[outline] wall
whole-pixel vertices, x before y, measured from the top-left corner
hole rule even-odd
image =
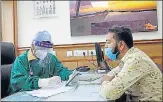
[[[35,32],[37,32],[37,30],[40,30],[45,27],[45,28],[54,29],[52,32],[62,32],[60,33],[53,33],[52,38],[53,36],[53,43],[58,44],[66,43],[66,45],[56,45],[54,46],[54,50],[56,51],[57,56],[62,63],[66,66],[70,68],[74,68],[78,66],[84,65],[88,65],[89,67],[94,68],[94,66],[92,65],[82,57],[67,57],[66,55],[66,51],[70,50],[79,49],[88,49],[86,50],[94,49],[94,44],[88,42],[96,42],[94,41],[103,42],[105,41],[105,36],[95,36],[77,37],[73,37],[71,38],[68,26],[69,22],[69,16],[65,17],[65,15],[69,15],[69,9],[61,9],[56,11],[59,13],[57,17],[55,17],[55,20],[52,18],[49,19],[56,23],[54,23],[54,27],[50,26],[47,26],[48,24],[50,25],[51,23],[49,20],[45,19],[36,20],[32,21],[34,19],[30,18],[27,18],[30,11],[27,11],[33,7],[29,8],[29,4],[31,7],[31,2],[29,1],[19,1],[18,6],[18,27],[19,48],[17,49],[19,54],[23,53],[26,49],[29,49],[30,41]],[[135,41],[134,42],[135,46],[139,48],[145,52],[157,63],[162,65],[162,28],[162,11],[162,5],[159,0],[158,3],[158,8],[158,15],[159,31],[157,32],[152,32],[147,34],[145,33],[135,33],[134,36]],[[5,41],[14,42],[14,35],[13,28],[14,30],[13,21],[13,7],[13,1],[2,1],[3,9],[2,8],[3,22],[3,39],[1,40]],[[59,5],[62,4],[64,8],[68,8],[68,3],[67,1],[63,1],[61,2],[56,2],[58,6]],[[115,66],[117,65],[116,61],[115,63],[108,61],[111,66]],[[94,55],[93,61],[96,63],[96,58]],[[62,26],[66,29],[63,30],[60,25],[62,22]],[[88,60],[91,60],[91,57],[87,57]],[[68,13],[63,13],[61,12],[65,11]],[[24,36],[25,31],[28,32]],[[72,43],[77,43],[79,44],[70,44]],[[24,10],[21,10],[20,7],[24,9]],[[64,21],[63,18],[68,20]],[[62,38],[64,34],[65,38]],[[141,40],[143,39],[149,39],[147,40]],[[57,7],[58,9],[62,7]],[[21,12],[25,10],[26,12]],[[20,10],[22,15],[20,15]],[[85,42],[85,44],[84,44],[81,42]],[[30,32],[34,32],[34,33],[30,33]],[[104,43],[101,44],[104,45]],[[26,4],[23,3],[28,3]],[[58,28],[56,29],[53,28]],[[63,35],[60,34],[62,33]],[[151,39],[156,39],[154,40]]]
[[[14,30],[13,19],[13,1],[1,1],[2,11],[1,9],[2,13],[1,12],[2,16],[2,41],[10,42],[14,43],[14,32],[13,28]]]
[[[69,2],[70,1],[56,1],[56,17],[50,18],[33,19],[33,5],[32,1],[18,1],[18,7],[17,5],[18,15],[18,46],[21,47],[29,47],[31,43],[31,41],[33,37],[36,33],[37,32],[41,30],[45,30],[49,31],[52,35],[52,39],[54,44],[56,45],[65,44],[83,43],[100,42],[104,42],[105,40],[105,35],[96,35],[98,36],[93,35],[87,36],[75,37],[71,37],[70,29]],[[133,34],[134,40],[145,40],[158,39],[162,39],[162,5],[161,1],[157,1],[157,5],[158,23],[158,27],[159,27],[157,32],[135,33]],[[28,37],[28,41],[27,39]]]
[[[75,56],[67,57],[67,51],[80,50],[88,50],[86,51],[90,50],[95,49],[93,43],[88,43],[86,44],[74,44],[62,45],[58,45],[54,46],[54,50],[56,51],[56,55],[57,57],[64,65],[65,66],[70,67],[68,68],[73,69],[79,66],[88,66],[92,69],[96,68],[94,67],[96,66],[94,66],[88,62],[91,61],[92,61],[92,57],[90,56],[86,56],[86,60],[83,56],[73,57]],[[156,63],[161,65],[162,67],[162,39],[158,40],[144,40],[134,41],[134,46],[138,47],[140,49],[146,53],[147,54],[148,54],[151,59]],[[106,55],[105,58],[110,66],[115,67],[118,65],[118,62],[114,62],[110,61],[107,60]],[[23,53],[26,49],[30,49],[28,48],[20,48],[19,50],[18,48],[19,54]],[[96,56],[93,56],[93,60],[95,64],[97,65],[96,60]],[[105,42],[101,42],[101,46],[104,47]]]

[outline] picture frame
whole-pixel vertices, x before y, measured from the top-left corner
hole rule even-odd
[[[41,18],[52,17],[56,16],[56,8],[55,1],[50,0],[46,0],[44,1],[33,1],[33,9],[34,13],[33,11],[34,15],[34,18]]]

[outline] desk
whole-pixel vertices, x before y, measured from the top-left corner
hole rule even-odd
[[[19,92],[9,96],[2,99],[1,101],[105,101],[105,99],[103,99],[103,98],[99,96],[98,91],[99,93],[99,85],[79,85],[76,89],[68,92],[63,93],[48,97],[49,98],[43,98],[35,97],[30,95],[25,92]]]
[[[44,100],[49,101],[105,101],[105,99],[103,99],[103,98],[99,96],[99,87],[100,89],[99,85],[79,85],[79,86],[75,91],[71,91],[64,93],[56,95],[53,96],[46,99]]]
[[[30,95],[25,92],[19,92],[2,99],[1,101],[106,101],[106,100],[99,96],[99,94],[100,84],[80,84],[80,80],[79,83],[78,87],[75,88],[75,90],[67,91],[69,92],[62,93],[52,96],[51,96],[47,98],[43,98],[35,97]]]

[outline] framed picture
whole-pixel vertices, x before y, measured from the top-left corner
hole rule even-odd
[[[139,1],[135,0],[129,1],[103,1],[94,1],[90,0],[86,1],[80,0],[73,0],[75,1],[70,1],[70,18],[71,32],[71,36],[77,36],[94,35],[98,35],[107,34],[109,28],[123,26],[130,28],[133,33],[140,32],[149,32],[158,31],[157,11],[157,1]]]
[[[50,0],[47,0],[43,1],[33,1],[33,6],[34,14],[34,18],[50,17],[52,17],[56,16],[56,14],[55,1],[50,1],[52,0],[48,1]]]

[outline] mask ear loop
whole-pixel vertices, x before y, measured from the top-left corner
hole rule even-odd
[[[38,59],[35,54],[36,52],[34,43],[36,42],[34,41],[33,41],[31,49],[33,55]]]

